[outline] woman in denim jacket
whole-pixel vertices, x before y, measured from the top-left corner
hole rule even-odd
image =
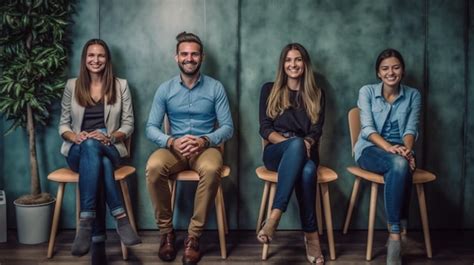
[[[419,117],[421,106],[421,96],[418,90],[401,84],[405,71],[405,66],[403,58],[399,52],[393,49],[386,49],[380,53],[377,59],[375,68],[377,77],[383,82],[376,84],[363,86],[359,91],[358,106],[360,110],[361,131],[354,149],[356,162],[363,169],[383,175],[385,184],[384,188],[385,208],[389,230],[389,235],[387,257],[387,264],[401,264],[400,244],[400,235],[402,231],[406,233],[406,224],[408,212],[408,206],[412,183],[412,174],[416,166],[413,148],[418,132]]]

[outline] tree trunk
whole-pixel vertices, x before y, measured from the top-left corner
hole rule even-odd
[[[27,108],[27,129],[29,140],[29,149],[30,163],[31,185],[31,195],[37,195],[41,193],[41,189],[39,179],[38,168],[38,164],[36,156],[35,134],[34,121],[32,110],[30,105],[28,103]]]

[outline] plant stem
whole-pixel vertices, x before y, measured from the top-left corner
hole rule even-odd
[[[32,110],[30,104],[27,104],[27,128],[29,140],[30,169],[31,177],[31,195],[37,195],[41,193],[41,189],[39,180],[38,167],[37,159],[36,155],[35,134],[34,122]]]

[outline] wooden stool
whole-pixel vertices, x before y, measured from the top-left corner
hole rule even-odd
[[[368,236],[367,241],[366,260],[370,261],[372,258],[373,238],[375,223],[376,210],[378,187],[379,184],[384,184],[383,176],[367,171],[355,166],[353,166],[346,169],[356,177],[354,183],[352,192],[344,224],[343,234],[347,234],[353,210],[359,189],[361,178],[371,182],[371,191],[369,213]],[[429,229],[426,201],[424,191],[424,184],[435,180],[436,176],[429,172],[421,169],[417,169],[413,174],[413,184],[416,186],[421,218],[427,256],[430,259],[432,256],[432,252]]]
[[[343,230],[343,234],[347,233],[359,188],[361,179],[367,180],[371,182],[371,190],[369,214],[368,234],[366,256],[366,260],[370,261],[372,257],[373,236],[375,223],[376,208],[378,187],[379,184],[384,184],[383,176],[369,171],[364,170],[359,167],[353,166],[347,168],[348,171],[356,177],[354,183],[352,192],[346,216]],[[421,217],[427,257],[432,258],[432,252],[429,229],[427,210],[423,184],[436,180],[436,176],[430,172],[417,168],[413,174],[413,184],[416,185],[418,199]],[[353,151],[361,129],[360,116],[360,110],[357,108],[352,108],[348,114],[349,129],[350,133],[352,149]]]
[[[322,191],[324,214],[326,220],[327,233],[330,256],[331,261],[336,259],[334,238],[333,231],[333,227],[328,184],[338,178],[337,174],[331,169],[323,166],[319,166],[317,172],[316,206],[316,210],[318,229],[319,233],[322,234],[321,200],[320,202],[319,188]],[[277,172],[267,170],[263,165],[255,170],[257,175],[257,176],[265,182],[259,213],[256,232],[258,233],[261,228],[261,225],[264,217],[265,205],[267,208],[266,217],[270,216],[271,209],[276,191],[276,186],[278,179]],[[266,260],[268,255],[269,248],[269,244],[264,244],[262,252],[262,260]]]
[[[52,258],[59,222],[59,220],[65,187],[66,183],[77,183],[79,179],[79,174],[68,168],[61,168],[51,172],[48,176],[48,180],[58,182],[58,189],[53,218],[48,247],[47,258]],[[119,182],[121,189],[125,205],[125,208],[130,222],[134,230],[136,231],[136,227],[128,186],[126,179],[129,176],[135,173],[136,169],[130,166],[123,166],[115,170],[114,174],[115,180]],[[79,195],[79,189],[77,184],[76,187],[76,232],[79,225],[79,214],[80,210]],[[124,260],[128,259],[128,251],[126,246],[121,241],[122,256]]]
[[[220,183],[215,198],[215,205],[219,238],[221,254],[222,259],[226,259],[227,257],[226,242],[225,235],[228,234],[228,230],[226,214],[225,209],[224,198],[222,188]],[[199,181],[199,176],[197,172],[193,170],[185,170],[173,175],[169,181],[169,185],[172,196],[171,199],[171,205],[172,211],[174,211],[176,192],[176,181]],[[231,171],[229,167],[224,165],[221,171],[221,179],[229,176]]]

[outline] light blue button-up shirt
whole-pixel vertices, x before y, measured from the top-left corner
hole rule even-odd
[[[183,84],[179,75],[160,85],[155,94],[154,99],[146,127],[146,135],[148,139],[157,144],[160,148],[164,148],[169,138],[173,137],[177,138],[188,134],[196,136],[205,136],[209,138],[211,146],[215,146],[226,141],[232,137],[233,131],[233,123],[228,101],[223,85],[218,81],[210,77],[201,74],[195,85],[190,89]],[[163,124],[164,114],[167,114],[170,125],[171,132],[171,136],[163,133],[161,129]]]
[[[393,119],[398,121],[400,137],[402,140],[405,135],[411,134],[417,137],[420,112],[421,108],[421,95],[418,90],[404,85],[400,85],[400,91],[398,97],[394,100],[392,104],[388,103],[384,98],[382,94],[382,89],[383,83],[381,83],[363,86],[359,91],[358,106],[360,110],[361,130],[358,139],[354,148],[355,162],[359,159],[362,152],[365,148],[374,145],[368,138],[373,133],[377,133],[381,135],[383,127],[389,117],[390,110],[392,111]]]

